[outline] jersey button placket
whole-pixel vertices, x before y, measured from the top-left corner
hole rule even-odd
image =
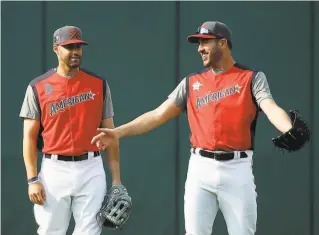
[[[215,142],[215,146],[218,145],[219,140],[220,136],[221,125],[220,122],[221,117],[220,116],[220,112],[219,110],[221,109],[220,105],[221,107],[220,101],[217,101],[216,105],[216,109],[215,109],[216,111],[214,117],[215,115],[214,126]]]
[[[71,134],[71,140],[73,149],[72,154],[74,154],[74,149],[75,151],[74,144],[73,131],[72,124],[72,120],[71,107],[69,106],[68,105],[67,109],[69,117],[69,126]],[[69,84],[72,83],[72,78],[68,78],[66,87],[66,91],[67,97],[66,96],[67,100],[70,96],[69,90],[72,85],[73,84]]]

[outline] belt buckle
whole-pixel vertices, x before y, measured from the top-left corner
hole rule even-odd
[[[215,153],[213,153],[213,158],[219,161],[220,159],[221,154]]]
[[[75,156],[73,155],[72,157],[72,161],[75,161]]]

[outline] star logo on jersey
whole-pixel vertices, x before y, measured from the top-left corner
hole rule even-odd
[[[235,92],[240,94],[240,90],[242,87],[243,86],[239,86],[237,83],[234,87],[235,88]]]
[[[199,91],[201,85],[202,87],[202,84],[198,81],[197,81],[192,85],[193,87],[194,92],[195,90]]]
[[[94,94],[91,90],[89,93],[92,100],[94,100],[94,96],[97,94]]]

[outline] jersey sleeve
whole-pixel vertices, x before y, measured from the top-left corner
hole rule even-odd
[[[186,110],[187,106],[187,95],[188,97],[187,90],[187,78],[184,78],[178,85],[174,90],[168,97],[170,99],[184,111]]]
[[[28,85],[25,95],[24,99],[20,112],[19,116],[22,118],[27,118],[36,120],[40,120],[41,113],[39,105],[32,88],[31,85]]]
[[[265,99],[269,99],[267,98],[273,99],[266,76],[263,72],[258,72],[252,82],[252,92],[258,105],[258,107],[260,107],[260,103]]]
[[[104,83],[105,87],[105,95],[103,105],[103,110],[102,119],[106,119],[111,118],[114,116],[113,104],[112,102],[111,91],[107,82]]]

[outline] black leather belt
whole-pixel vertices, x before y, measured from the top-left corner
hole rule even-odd
[[[201,149],[198,151],[201,156],[213,159],[220,161],[225,161],[234,159],[235,154],[234,152],[226,153],[217,153],[204,150]],[[245,153],[247,152],[240,152],[240,158],[246,158],[249,156]],[[195,150],[197,149],[193,148],[192,149],[192,153],[196,153]]]
[[[85,153],[85,154],[77,156],[73,156],[59,155],[57,156],[57,160],[66,161],[78,161],[87,160],[88,158],[88,153]],[[52,155],[53,154],[44,154],[45,158],[51,159]],[[94,151],[94,157],[96,157],[100,155],[100,152],[98,151]]]

